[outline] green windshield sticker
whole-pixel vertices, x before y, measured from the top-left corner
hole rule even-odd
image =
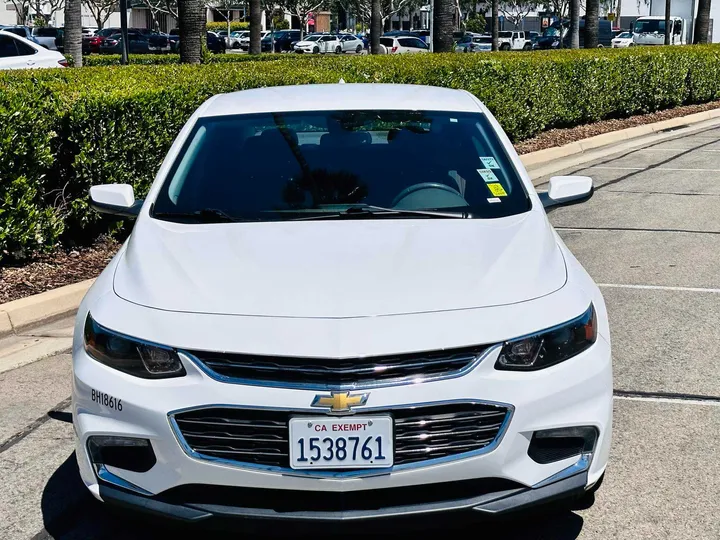
[[[491,157],[480,157],[484,167],[488,169],[498,169],[500,168],[497,162],[496,162],[495,158]]]
[[[495,175],[492,170],[488,169],[477,169],[478,174],[481,176],[486,183],[491,183],[498,182],[498,179]]]

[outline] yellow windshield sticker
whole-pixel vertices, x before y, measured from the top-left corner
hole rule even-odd
[[[498,164],[495,159],[496,158],[490,157],[480,157],[481,162],[482,162],[484,167],[488,169],[498,169],[500,168]]]
[[[484,181],[488,183],[493,182],[498,182],[498,178],[495,175],[492,170],[488,169],[477,169],[478,174],[479,174]]]
[[[507,193],[503,187],[502,184],[498,183],[489,183],[487,185],[491,193],[496,197],[503,197],[507,196]]]

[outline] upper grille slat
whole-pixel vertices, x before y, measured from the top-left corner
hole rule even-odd
[[[297,414],[327,419],[327,415],[299,412],[215,407],[178,413],[172,417],[186,445],[201,458],[218,458],[235,462],[240,466],[250,464],[289,469],[289,418]],[[498,438],[511,412],[503,406],[471,402],[420,406],[416,407],[367,411],[373,415],[389,414],[393,417],[395,437],[395,465],[411,464],[439,458],[457,457],[486,448]]]
[[[200,351],[187,352],[212,375],[224,381],[273,386],[284,386],[310,388],[328,388],[369,386],[416,382],[441,377],[455,376],[473,366],[488,348],[484,346],[456,350],[423,352],[397,355],[343,359],[320,358],[279,357]]]

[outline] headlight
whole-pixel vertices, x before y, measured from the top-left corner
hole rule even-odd
[[[592,304],[583,315],[568,322],[533,335],[506,342],[501,351],[495,366],[499,370],[526,371],[539,370],[556,364],[566,360],[584,351],[595,343],[597,336],[597,327],[595,310]]]
[[[101,326],[93,320],[88,313],[84,330],[84,342],[86,352],[97,361],[107,366],[137,377],[148,379],[158,379],[184,376],[186,372],[176,352],[171,348],[149,343],[119,334]]]

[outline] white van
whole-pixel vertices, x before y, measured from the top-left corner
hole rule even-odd
[[[633,43],[636,45],[664,45],[665,33],[665,18],[662,16],[644,16],[638,18],[635,22],[633,28]],[[679,17],[670,17],[670,44],[675,45],[687,44],[687,25],[685,21]]]

